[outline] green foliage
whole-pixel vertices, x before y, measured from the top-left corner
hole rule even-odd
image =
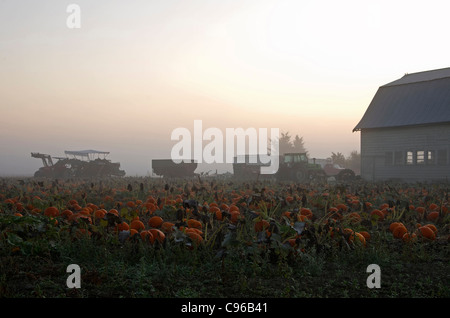
[[[153,214],[176,223],[172,232],[163,243],[144,241],[140,235],[120,237],[115,226],[123,221],[129,222],[139,215],[145,225],[150,215],[139,206],[132,208],[117,203],[144,200],[149,196],[165,199],[179,190],[185,193],[186,181],[175,181],[167,186],[156,180],[145,180],[146,195],[135,185],[133,190],[122,190],[126,184],[143,183],[141,179],[115,180],[101,185],[80,183],[32,185],[31,181],[19,187],[14,182],[3,184],[0,207],[0,293],[6,297],[302,297],[449,297],[447,240],[449,233],[448,215],[444,215],[436,222],[440,239],[434,241],[418,240],[407,244],[393,237],[388,230],[390,222],[401,221],[413,232],[416,223],[428,222],[407,206],[396,203],[410,200],[415,207],[435,200],[446,207],[446,187],[412,188],[388,187],[381,185],[355,183],[348,187],[331,187],[319,185],[312,188],[305,185],[219,182],[213,181],[194,186],[207,190],[188,195],[197,198],[200,205],[218,202],[237,193],[249,193],[235,201],[241,203],[241,217],[232,222],[230,214],[225,211],[223,220],[217,220],[215,216],[200,208],[197,215],[180,215],[181,204],[162,205]],[[76,199],[83,206],[91,203],[119,209],[119,217],[109,214],[102,219],[92,219],[92,224],[85,219],[73,220],[60,216],[53,219],[25,208],[20,216],[16,216],[17,208],[8,198],[15,198],[26,206],[30,204],[42,210],[51,205],[58,207],[60,211],[69,207],[68,200]],[[389,201],[394,202],[383,220],[372,221],[369,211],[362,205],[353,207],[346,200],[357,192],[360,202],[370,202],[377,207]],[[66,287],[66,268],[70,264],[80,264],[82,271],[82,290],[72,290]],[[382,269],[382,287],[379,291],[366,288],[367,264],[378,264]],[[203,225],[203,243],[195,244],[185,230],[187,216],[199,218]],[[345,228],[369,232],[371,237],[366,246],[350,240]],[[344,202],[350,207],[341,218],[330,218],[330,208]],[[302,207],[310,208],[314,217],[306,222],[296,219]],[[346,216],[354,210],[361,214],[361,220],[355,223]],[[262,231],[255,231],[255,222],[266,220],[269,225]],[[112,195],[115,201],[103,201],[106,195]],[[286,210],[292,212],[292,217],[285,215]]]

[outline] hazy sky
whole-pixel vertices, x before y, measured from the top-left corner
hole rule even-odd
[[[390,1],[220,0],[110,0],[106,1],[92,0],[0,0],[0,175],[30,175],[41,166],[41,161],[30,156],[30,152],[40,152],[58,156],[64,155],[64,150],[94,149],[111,152],[109,158],[119,162],[128,175],[146,175],[150,170],[151,158],[168,158],[175,142],[170,139],[171,132],[179,126],[193,130],[194,119],[202,119],[204,128],[274,128],[303,136],[306,147],[312,157],[325,158],[338,151],[347,155],[353,150],[360,150],[360,135],[351,131],[363,115],[379,86],[400,78],[406,73],[449,67],[450,43],[448,36],[450,25],[448,1]],[[67,28],[67,5],[77,3],[81,9],[81,29]]]

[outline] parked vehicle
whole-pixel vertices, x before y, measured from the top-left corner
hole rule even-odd
[[[31,153],[31,157],[42,159],[43,165],[34,175],[35,177],[56,178],[77,178],[104,177],[117,176],[121,177],[125,175],[125,171],[120,169],[120,163],[114,163],[105,158],[110,152],[91,150],[85,150],[81,151],[65,151],[66,157],[52,157],[47,154],[35,153]],[[54,164],[52,158],[57,160]]]
[[[195,175],[194,172],[198,165],[196,161],[192,160],[190,162],[186,162],[176,163],[171,160],[173,159],[153,159],[152,162],[152,169],[155,174],[164,177],[191,177]]]

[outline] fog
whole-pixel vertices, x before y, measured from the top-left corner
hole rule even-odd
[[[326,2],[265,0],[219,1],[135,1],[128,3],[121,1],[96,2],[84,0],[76,1],[80,8],[80,28],[69,28],[67,6],[73,2],[56,0],[28,1],[4,0],[0,5],[0,176],[31,175],[43,164],[39,159],[31,158],[31,152],[47,153],[53,156],[63,156],[65,150],[93,149],[110,152],[109,159],[119,162],[128,175],[150,175],[152,159],[169,158],[171,149],[175,143],[170,137],[173,130],[179,127],[193,128],[193,120],[202,120],[204,127],[215,127],[223,131],[227,128],[276,128],[304,138],[305,146],[311,157],[326,158],[333,152],[349,153],[359,149],[359,133],[351,131],[363,115],[378,87],[401,77],[404,73],[448,67],[449,43],[442,38],[449,26],[445,1],[417,2],[358,1]],[[216,170],[210,166],[201,166],[198,171]]]

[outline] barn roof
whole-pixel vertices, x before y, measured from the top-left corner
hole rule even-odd
[[[384,85],[380,87],[374,97],[362,118],[353,131],[370,128],[379,128],[429,124],[450,122],[450,68],[444,68],[430,71],[408,74],[397,80]]]

